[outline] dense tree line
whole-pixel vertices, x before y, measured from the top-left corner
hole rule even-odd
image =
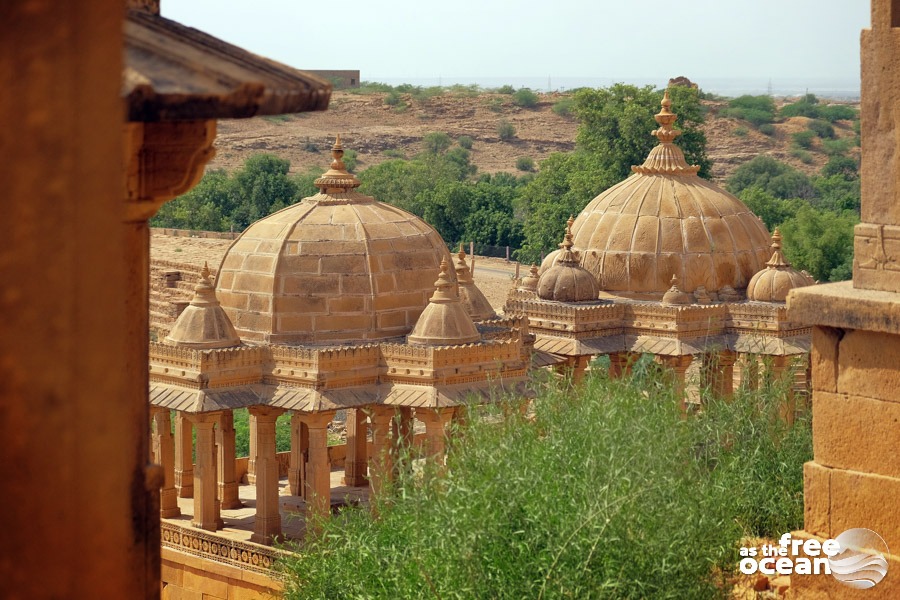
[[[472,139],[464,136],[457,141],[438,131],[423,137],[423,152],[409,159],[395,158],[360,171],[361,191],[416,214],[434,226],[449,245],[471,241],[484,245],[513,247],[517,259],[531,263],[558,245],[567,216],[578,213],[598,194],[631,174],[630,166],[641,163],[657,141],[649,134],[656,126],[653,116],[659,111],[662,90],[619,84],[604,89],[580,89],[571,95],[571,112],[580,120],[575,151],[551,154],[534,174],[479,174],[471,161]],[[859,202],[858,164],[847,152],[846,140],[825,139],[829,133],[821,128],[822,144],[832,157],[818,176],[810,177],[770,157],[760,156],[741,167],[726,183],[729,190],[739,195],[770,227],[781,226],[788,257],[819,280],[839,280],[851,276],[852,226],[858,220]],[[152,221],[154,226],[239,232],[255,220],[316,193],[313,181],[322,171],[289,175],[289,161],[264,154],[251,157],[242,168],[231,174],[211,170],[196,188],[165,206]],[[704,111],[697,89],[674,87],[669,91],[682,133],[678,141],[689,163],[700,165],[700,176],[708,176],[710,168],[703,131]],[[772,102],[750,97],[735,100],[734,116],[766,124],[776,117]],[[786,112],[810,113],[823,121],[847,117],[846,110],[819,106],[814,97],[803,97],[799,109],[789,104]]]

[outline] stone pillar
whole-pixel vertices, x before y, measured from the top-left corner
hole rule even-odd
[[[347,409],[346,414],[346,444],[345,473],[343,479],[344,486],[366,486],[368,481],[367,476],[368,461],[367,456],[367,415],[360,409]]]
[[[703,385],[714,395],[721,398],[732,398],[734,389],[734,365],[736,361],[736,353],[728,349],[715,352],[704,354],[703,359]]]
[[[385,484],[390,481],[393,471],[393,446],[391,436],[392,423],[395,411],[393,407],[377,405],[371,408],[371,423],[373,435],[373,455],[370,459],[370,481],[373,495],[379,493]]]
[[[194,512],[192,522],[192,526],[210,531],[215,531],[221,527],[220,507],[217,495],[217,481],[215,435],[214,428],[220,413],[204,413],[189,416],[196,430],[196,448],[197,462],[194,471]]]
[[[804,465],[804,535],[831,539],[851,528],[867,528],[879,534],[888,546],[886,578],[870,590],[855,590],[828,576],[792,576],[792,592],[799,598],[900,598],[900,558],[900,512],[896,508],[900,492],[900,401],[900,224],[900,73],[896,67],[900,58],[900,3],[889,0],[872,0],[872,28],[861,33],[862,96],[861,101],[861,222],[855,229],[853,280],[792,290],[787,299],[789,320],[813,326],[812,363],[813,460]]]
[[[193,484],[194,480],[193,465],[193,444],[192,425],[190,420],[183,412],[176,412],[174,443],[174,480],[177,493],[179,498],[193,498]]]
[[[222,509],[237,509],[243,506],[239,498],[239,487],[235,474],[235,434],[233,416],[233,411],[222,411],[216,430],[216,439],[218,474],[218,498]]]
[[[306,495],[308,511],[308,517],[315,518],[327,518],[330,514],[331,497],[330,474],[330,461],[328,456],[327,437],[327,428],[333,416],[333,412],[304,414],[302,418],[308,430],[309,444],[309,459],[307,465],[307,488]]]
[[[692,362],[694,356],[690,355],[668,356],[656,355],[655,360],[666,368],[671,372],[675,393],[680,399],[683,408],[687,408],[686,397],[686,373]]]
[[[155,458],[156,462],[162,466],[164,474],[164,482],[160,492],[160,517],[165,518],[172,518],[181,515],[177,500],[177,491],[175,487],[175,440],[173,434],[170,413],[168,409],[156,408],[152,410],[155,429],[153,440]]]
[[[779,356],[771,356],[770,371],[767,376],[771,384],[777,387],[785,386],[785,400],[782,404],[779,411],[781,417],[789,424],[793,424],[795,420],[796,407],[794,389],[794,380],[793,357],[781,355]]]
[[[249,408],[250,416],[250,435],[255,438],[256,492],[256,509],[254,525],[254,532],[251,536],[252,542],[269,545],[275,537],[281,535],[281,519],[279,501],[279,486],[278,467],[276,455],[275,433],[276,419],[284,410],[266,406],[254,406]]]
[[[301,413],[293,412],[291,416],[291,445],[288,478],[290,495],[306,498],[306,467],[308,459],[308,452],[309,442],[307,425],[303,422]]]
[[[630,352],[616,352],[608,355],[610,360],[609,374],[611,378],[620,378],[626,376],[630,376],[634,362],[637,358],[637,354]]]
[[[753,353],[742,353],[740,369],[741,373],[741,379],[740,384],[743,389],[752,391],[759,389],[760,383],[760,368],[758,355]]]
[[[446,442],[446,429],[452,418],[454,410],[451,406],[451,408],[417,409],[417,417],[424,422],[426,429],[427,449],[427,453],[442,464],[444,458]]]
[[[583,382],[586,370],[591,358],[589,355],[583,355],[581,356],[573,357],[572,362],[572,376],[573,384],[578,385]]]
[[[254,414],[250,413],[248,418],[249,434],[249,448],[247,478],[248,484],[254,484],[256,480],[256,450],[257,436],[256,431],[257,431]]]

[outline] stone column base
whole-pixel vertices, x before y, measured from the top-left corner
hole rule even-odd
[[[238,496],[239,488],[237,481],[224,484],[219,484],[219,495],[222,499],[220,505],[222,509],[235,509],[244,507]]]

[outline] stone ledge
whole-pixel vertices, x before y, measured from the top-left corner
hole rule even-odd
[[[854,288],[852,281],[818,285],[792,290],[787,299],[788,313],[791,320],[813,325],[823,325],[837,328],[874,331],[900,335],[900,293],[887,292]]]

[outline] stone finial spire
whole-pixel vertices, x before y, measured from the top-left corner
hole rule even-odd
[[[454,282],[448,277],[449,263],[445,257],[441,263],[440,273],[435,283],[436,290],[432,296],[428,305],[420,316],[412,331],[407,337],[408,343],[415,345],[459,345],[479,341],[481,337],[458,294]]]
[[[772,242],[771,246],[773,253],[766,265],[770,268],[786,268],[791,266],[782,253],[782,237],[778,228],[776,228],[771,236]]]
[[[577,264],[579,259],[578,252],[571,250],[574,246],[572,230],[572,227],[574,223],[574,218],[571,214],[567,222],[566,233],[563,242],[558,245],[561,250],[560,256],[555,263],[561,263],[565,262],[570,263]]]
[[[430,300],[432,303],[442,303],[458,301],[458,296],[455,292],[455,286],[448,276],[449,263],[446,258],[443,258],[440,267],[440,274],[434,284],[436,289]]]
[[[467,283],[472,281],[471,271],[466,261],[467,255],[463,247],[463,243],[461,241],[457,256],[457,260],[455,268],[458,284]]]
[[[356,177],[348,172],[342,158],[344,154],[344,150],[341,141],[340,135],[337,135],[332,150],[332,154],[333,160],[328,171],[314,181],[314,185],[320,189],[322,193],[328,194],[333,193],[345,193],[358,187],[362,184]]]
[[[668,89],[666,89],[661,103],[661,111],[655,115],[655,120],[661,126],[651,133],[659,140],[660,144],[653,148],[644,163],[639,166],[632,166],[632,171],[637,173],[655,175],[695,175],[699,170],[700,166],[688,164],[681,149],[672,143],[682,132],[673,128],[677,115],[670,110],[672,102],[669,97]]]
[[[662,143],[671,143],[682,131],[673,129],[673,125],[677,119],[677,115],[670,110],[671,104],[668,89],[666,89],[661,104],[661,111],[655,115],[655,120],[661,127],[653,132],[652,132]]]
[[[523,278],[519,289],[526,291],[536,291],[539,279],[539,271],[536,264],[532,264],[528,275]]]
[[[230,320],[225,313],[217,299],[208,264],[206,261],[200,273],[200,280],[195,287],[195,293],[190,303],[179,316],[165,340],[167,344],[192,348],[212,349],[239,346],[241,342]]]
[[[674,273],[672,276],[670,289],[665,293],[662,300],[662,304],[669,305],[682,305],[691,303],[691,299],[689,295],[681,291],[678,285],[678,278]]]

